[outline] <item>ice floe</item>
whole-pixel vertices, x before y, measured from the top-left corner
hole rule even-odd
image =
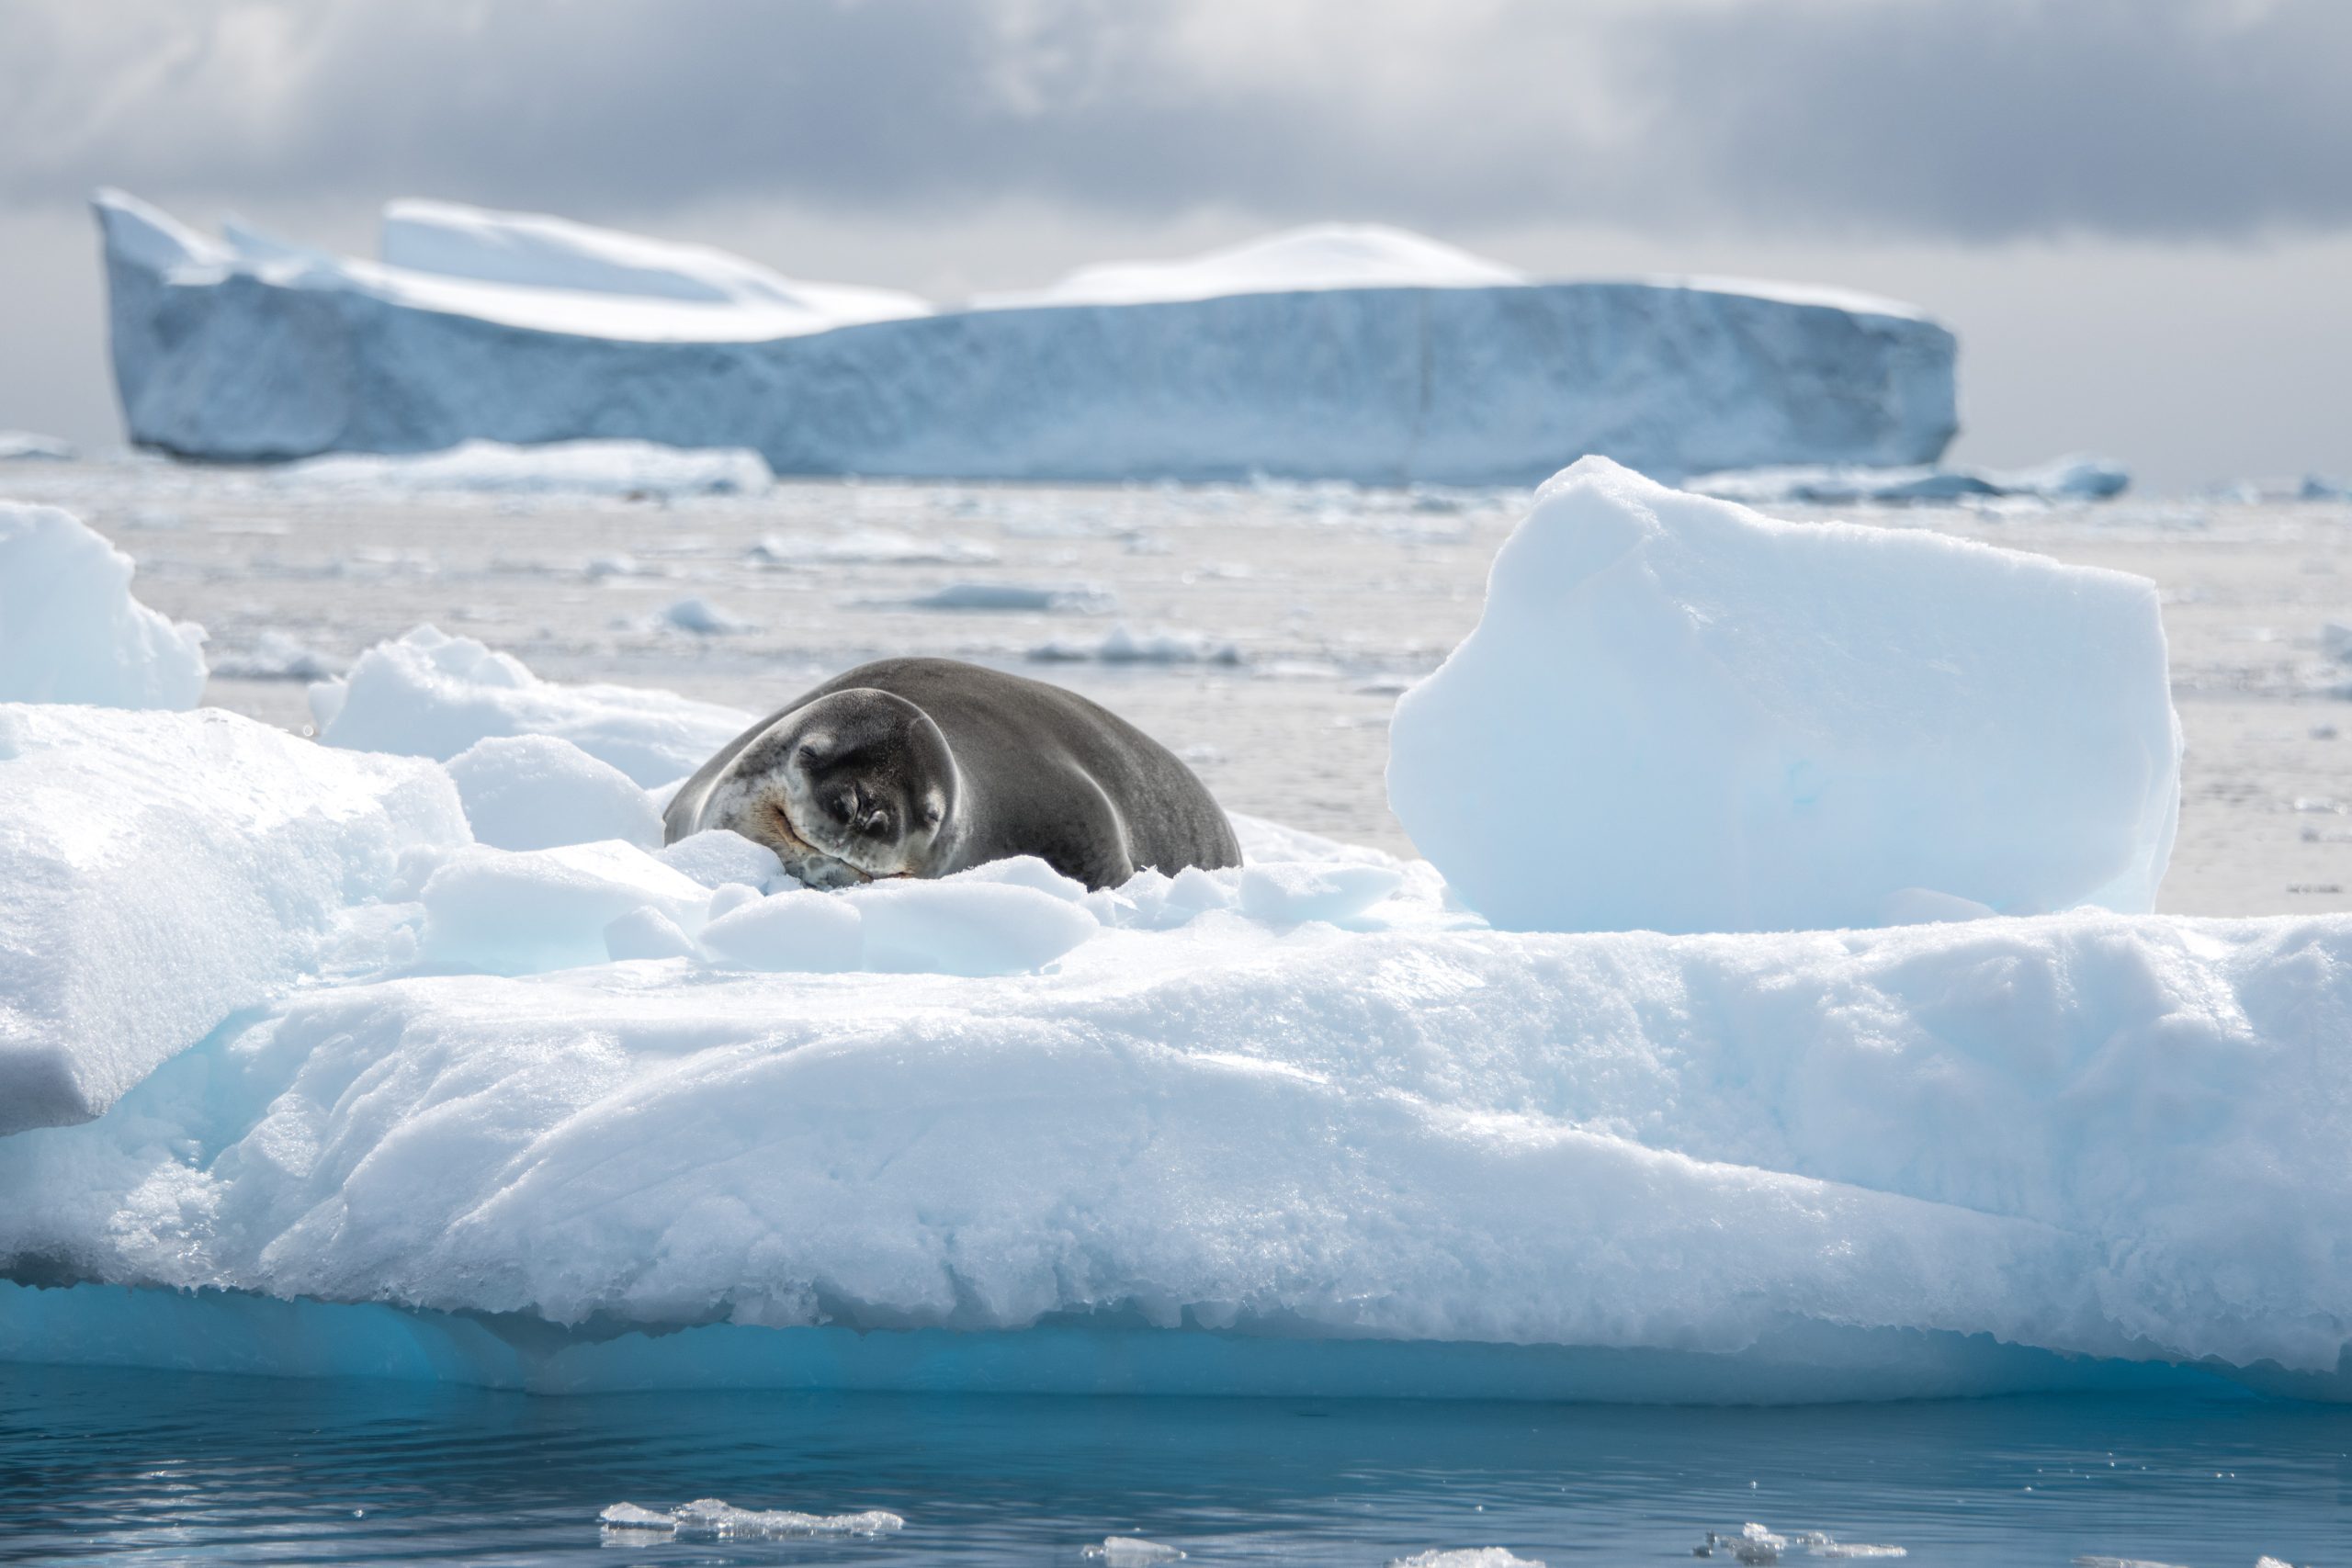
[[[1184,1560],[1187,1554],[1180,1549],[1142,1538],[1114,1535],[1081,1549],[1080,1556],[1087,1561],[1103,1562],[1110,1568],[1138,1568]]]
[[[2023,498],[2044,501],[2095,501],[2113,498],[2129,489],[2130,473],[2111,459],[2073,455],[2028,469],[2007,470],[1921,467],[1876,468],[1848,467],[1786,467],[1701,475],[1687,482],[1692,491],[1753,505],[1773,503],[1853,504],[1933,504],[1989,498]]]
[[[2128,912],[2150,909],[2176,835],[2179,749],[2156,592],[2147,581],[1917,531],[1775,521],[1730,503],[1669,491],[1602,458],[1586,458],[1551,481],[1495,559],[1482,621],[1439,671],[1399,700],[1390,729],[1389,797],[1403,825],[1464,900],[1498,923],[1523,929],[1727,931],[1869,926],[1905,917],[1924,893],[2004,913],[2037,913],[2091,904]]]
[[[983,565],[995,563],[1000,555],[993,547],[976,540],[956,537],[921,537],[893,530],[866,527],[832,535],[763,535],[750,550],[751,558],[766,566],[795,567],[816,565]]]
[[[27,431],[0,429],[0,460],[70,460],[77,455],[72,444],[59,438]]]
[[[1097,662],[1108,664],[1173,664],[1202,663],[1238,665],[1246,661],[1238,645],[1203,633],[1174,630],[1135,631],[1121,623],[1098,638],[1056,638],[1029,649],[1026,658],[1038,662]]]
[[[661,1533],[689,1540],[752,1540],[834,1536],[868,1538],[898,1532],[905,1528],[903,1517],[878,1508],[842,1515],[816,1515],[792,1510],[743,1509],[719,1499],[697,1499],[663,1513],[624,1501],[608,1506],[597,1516],[607,1531]]]
[[[529,446],[471,439],[444,450],[411,455],[354,454],[315,457],[288,465],[272,477],[281,484],[377,494],[447,492],[651,496],[756,494],[771,487],[773,477],[759,453],[739,448],[688,449],[639,440],[560,440]]]
[[[243,649],[214,653],[209,672],[216,677],[260,681],[296,680],[312,682],[340,677],[345,667],[343,661],[318,651],[288,633],[272,628],[264,630]]]
[[[133,561],[69,513],[51,507],[0,502],[0,702],[74,703],[129,708],[187,708],[199,701],[207,676],[201,626],[170,621],[132,596]]]

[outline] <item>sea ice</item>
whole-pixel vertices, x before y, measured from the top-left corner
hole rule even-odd
[[[364,652],[345,678],[312,685],[309,699],[322,740],[330,746],[449,759],[486,738],[534,734],[560,737],[646,786],[672,784],[686,776],[752,721],[750,715],[658,691],[607,685],[565,685],[541,681],[512,656],[425,625]]]
[[[703,923],[711,891],[633,845],[609,840],[514,852],[483,847],[458,852],[434,871],[419,895],[424,909],[423,954],[431,961],[493,973],[522,974],[604,963],[607,958],[606,926],[627,915],[650,908],[690,932]]]
[[[1849,504],[1852,503],[1908,504],[1950,502],[1979,498],[2021,497],[2047,501],[2109,500],[2129,489],[2129,472],[2110,459],[2074,455],[2027,469],[2007,470],[1928,468],[1784,467],[1701,475],[1687,482],[1692,491],[1752,505],[1777,503]]]
[[[260,1006],[316,970],[340,941],[347,910],[382,897],[396,882],[403,851],[463,845],[469,836],[454,789],[438,768],[408,760],[336,752],[217,709],[187,714],[135,714],[85,707],[0,705],[0,1134],[96,1117],[153,1067],[242,1010]]]
[[[62,439],[20,430],[0,430],[0,460],[70,460],[76,455],[74,446]]]
[[[768,466],[757,452],[738,448],[689,450],[642,440],[559,440],[528,446],[470,439],[440,451],[416,455],[345,455],[316,457],[288,465],[273,476],[277,482],[370,493],[456,491],[500,494],[574,494],[667,497],[701,494],[759,494],[774,483]]]
[[[994,581],[961,581],[946,584],[931,592],[904,602],[909,608],[944,611],[985,612],[1027,611],[1040,612],[1103,610],[1114,603],[1109,593],[1098,586],[1088,584],[1033,584]]]
[[[836,536],[765,534],[751,547],[750,556],[762,564],[783,567],[822,565],[984,565],[996,563],[1000,554],[992,547],[977,540],[955,537],[921,537],[889,529],[854,529]]]
[[[80,704],[128,708],[189,708],[199,701],[207,675],[201,626],[172,621],[141,604],[130,592],[133,561],[72,514],[57,508],[0,502],[0,702]]]
[[[1238,646],[1197,632],[1152,631],[1137,634],[1123,624],[1116,626],[1099,638],[1057,638],[1030,649],[1027,658],[1039,662],[1099,662],[1110,664],[1148,664],[1208,663],[1237,666],[1245,660]]]
[[[1170,1562],[1185,1559],[1187,1554],[1180,1549],[1140,1537],[1107,1536],[1102,1542],[1082,1547],[1080,1556],[1086,1560],[1106,1563],[1111,1568],[1142,1568],[1146,1565]]]
[[[1545,1568],[1543,1560],[1521,1558],[1501,1546],[1430,1551],[1390,1560],[1389,1568]]]
[[[740,884],[763,889],[784,877],[781,863],[773,851],[729,830],[716,828],[695,833],[657,851],[657,859],[713,889],[729,884]]]
[[[667,1532],[695,1539],[770,1539],[817,1536],[872,1537],[901,1531],[906,1521],[897,1514],[876,1509],[842,1515],[821,1516],[789,1510],[758,1510],[737,1507],[718,1499],[698,1499],[664,1513],[625,1502],[609,1506],[598,1515],[599,1522],[609,1529],[627,1531]]]
[[[503,850],[525,851],[616,839],[651,851],[663,841],[660,815],[647,793],[626,774],[566,740],[545,735],[486,737],[447,762],[476,840]]]
[[[2003,913],[2040,913],[2091,904],[2129,912],[2151,908],[2177,823],[2179,746],[2155,589],[2143,580],[1919,532],[1774,521],[1733,504],[1672,491],[1602,458],[1586,458],[1551,481],[1495,559],[1482,621],[1439,671],[1399,700],[1390,729],[1389,795],[1397,818],[1464,901],[1500,926],[1556,930],[1756,931],[1870,926],[1953,899]]]
[[[1934,462],[1955,431],[1954,338],[1912,308],[1826,291],[1686,280],[1532,284],[1425,239],[1368,231],[1281,238],[1203,262],[1074,281],[1032,303],[857,321],[794,283],[786,300],[676,247],[566,227],[549,247],[549,221],[484,215],[390,231],[430,242],[404,254],[448,272],[212,242],[119,192],[99,192],[115,378],[134,441],[176,454],[272,461],[333,451],[418,452],[479,440],[534,445],[594,437],[758,451],[775,471],[1015,479],[1341,477],[1381,482],[1528,483],[1576,452],[1605,452],[1654,471],[1679,473],[1792,463],[1888,465]]]
[[[718,636],[737,635],[756,629],[753,623],[721,608],[704,596],[691,596],[672,604],[662,614],[662,622],[673,628],[698,636]]]
[[[343,671],[343,663],[319,652],[286,632],[273,628],[263,630],[247,650],[217,655],[211,660],[211,672],[214,676],[248,680],[299,680],[310,682],[337,678]]]

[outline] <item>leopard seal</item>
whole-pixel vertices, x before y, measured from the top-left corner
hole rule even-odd
[[[1121,885],[1145,866],[1164,872],[1238,865],[1240,850],[1231,823],[1196,775],[1163,746],[1097,704],[1060,687],[955,660],[903,657],[862,665],[817,686],[752,726],[718,751],[675,793],[664,814],[667,842],[709,829],[729,829],[775,851],[789,874],[810,886],[837,887],[888,876],[938,877],[1005,857],[1033,855],[1092,889]]]

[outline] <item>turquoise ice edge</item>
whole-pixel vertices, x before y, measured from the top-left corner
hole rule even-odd
[[[1284,1337],[1236,1331],[1059,1323],[1008,1331],[862,1330],[835,1326],[564,1327],[522,1314],[459,1314],[371,1303],[333,1303],[210,1290],[191,1292],[87,1283],[49,1287],[0,1280],[0,1361],[306,1378],[368,1377],[556,1394],[724,1389],[906,1393],[1457,1399],[1680,1404],[1797,1404],[2044,1393],[2182,1393],[2352,1401],[2352,1375],[2077,1357],[1956,1333],[1791,1323],[1740,1352]]]

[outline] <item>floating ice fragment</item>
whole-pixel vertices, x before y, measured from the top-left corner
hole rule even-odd
[[[755,629],[754,623],[726,611],[703,596],[693,596],[673,603],[662,614],[662,620],[671,627],[700,636],[739,635]]]
[[[758,453],[741,448],[685,449],[641,440],[575,440],[525,446],[472,439],[436,452],[413,455],[344,455],[317,457],[289,465],[272,476],[280,484],[358,491],[668,496],[694,494],[757,494],[774,483],[767,463]]]
[[[1137,1537],[1108,1536],[1101,1543],[1088,1545],[1081,1549],[1081,1556],[1087,1560],[1103,1562],[1111,1568],[1142,1568],[1146,1565],[1183,1560],[1187,1555],[1182,1550]]]
[[[1093,584],[1041,585],[1007,582],[958,581],[947,584],[931,592],[900,602],[902,607],[925,610],[966,612],[1090,612],[1112,609],[1116,600],[1108,590]]]
[[[903,1517],[879,1509],[841,1515],[820,1516],[791,1510],[754,1510],[737,1507],[718,1499],[700,1499],[680,1506],[672,1515],[681,1534],[722,1538],[773,1538],[834,1535],[869,1537],[896,1532],[904,1528]]]
[[[764,565],[792,567],[814,564],[938,565],[988,565],[999,559],[997,550],[978,541],[959,537],[922,538],[893,530],[862,529],[831,536],[767,534],[762,536],[748,552],[751,558]]]
[[[274,628],[263,631],[247,652],[219,655],[211,662],[211,673],[218,677],[252,680],[292,680],[317,681],[334,678],[343,672],[344,663],[313,650],[287,633]]]
[[[1391,1560],[1387,1568],[1546,1568],[1543,1560],[1521,1558],[1501,1546],[1466,1549],[1433,1550]]]
[[[0,460],[70,460],[76,455],[74,446],[62,439],[22,430],[0,430]]]
[[[605,1507],[598,1516],[599,1521],[606,1527],[619,1529],[672,1532],[677,1529],[677,1519],[670,1514],[658,1512],[624,1501]]]
[[[1122,624],[1114,626],[1099,640],[1057,639],[1029,649],[1028,659],[1040,662],[1164,663],[1207,663],[1239,666],[1244,657],[1234,643],[1218,641],[1197,632],[1162,631],[1136,634]]]
[[[2183,1568],[2183,1565],[2154,1560],[2135,1559],[2097,1554],[2082,1554],[2071,1559],[2073,1568]]]

